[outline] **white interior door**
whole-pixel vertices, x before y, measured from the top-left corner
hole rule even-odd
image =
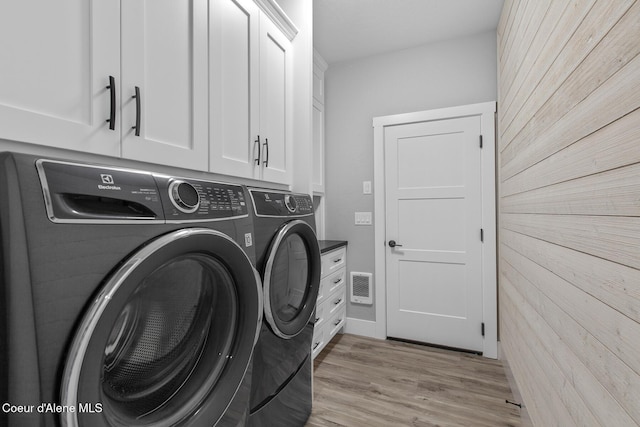
[[[384,135],[386,214],[387,336],[482,352],[482,262],[481,239],[482,207],[480,129],[480,118],[477,116],[415,123],[386,127]],[[397,242],[395,248],[388,245],[391,240]]]

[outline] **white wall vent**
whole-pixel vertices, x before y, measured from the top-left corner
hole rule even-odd
[[[351,283],[350,290],[350,300],[352,303],[363,304],[372,304],[372,273],[352,272],[350,274]]]

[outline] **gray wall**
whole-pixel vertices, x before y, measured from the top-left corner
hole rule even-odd
[[[373,226],[354,226],[354,211],[374,211],[373,195],[362,195],[362,181],[373,181],[373,117],[483,102],[496,100],[496,32],[492,31],[468,37],[436,43],[353,61],[331,64],[325,74],[326,190],[326,239],[348,240],[348,270],[374,273]],[[348,304],[347,313],[349,317],[375,321],[374,306]]]

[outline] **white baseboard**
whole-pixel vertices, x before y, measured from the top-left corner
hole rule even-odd
[[[376,333],[376,322],[354,318],[349,318],[348,316],[346,323],[345,332],[351,334],[369,337],[373,338],[377,338]]]

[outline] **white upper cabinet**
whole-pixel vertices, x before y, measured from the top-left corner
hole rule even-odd
[[[324,105],[314,99],[313,104],[313,156],[312,183],[314,193],[324,193],[325,190],[324,185]]]
[[[1,2],[0,11],[0,138],[203,170],[208,169],[207,86],[208,79],[207,48],[207,1],[176,2],[169,0],[128,1],[66,0],[52,2],[41,0],[24,0],[17,2]],[[139,120],[139,135],[133,128]],[[140,95],[136,100],[136,86]]]
[[[122,79],[122,155],[127,158],[201,170],[208,170],[208,39],[207,0],[193,0],[188,2],[171,0],[122,1]],[[137,92],[140,98],[134,98]]]
[[[115,99],[113,109],[119,101],[120,51],[119,2],[96,0],[61,0],[57,1],[22,0],[0,2],[0,138],[116,156],[120,155],[120,123],[117,117],[112,131],[106,121],[110,117],[112,88]],[[110,75],[117,85],[108,89]]]
[[[209,124],[211,137],[210,166],[213,172],[245,177],[286,184],[291,184],[292,166],[292,53],[291,42],[257,5],[251,0],[213,0],[211,10],[210,68],[211,72],[210,103],[211,107]]]
[[[273,182],[290,183],[292,171],[292,118],[292,56],[291,43],[277,27],[273,22],[263,15],[260,24],[260,135],[263,140],[262,160],[262,179]]]
[[[325,183],[325,166],[324,162],[325,154],[325,134],[324,130],[325,120],[324,74],[328,66],[324,60],[318,53],[314,51],[313,82],[313,159],[312,182],[314,194],[323,194],[325,190],[324,181]]]
[[[313,78],[313,98],[318,102],[324,106],[325,101],[324,92],[324,75],[326,70],[328,66],[324,59],[314,50]]]
[[[0,138],[249,178],[290,185],[292,176],[293,88],[291,40],[297,30],[273,0],[193,0],[189,1],[161,0],[116,1],[110,0],[23,0],[0,3]]]
[[[215,0],[211,3],[210,58],[211,81],[210,94],[210,134],[211,138],[210,163],[212,172],[251,178],[259,172],[257,161],[261,145],[257,140],[259,132],[259,75],[257,71],[259,64],[259,9],[252,0]]]

